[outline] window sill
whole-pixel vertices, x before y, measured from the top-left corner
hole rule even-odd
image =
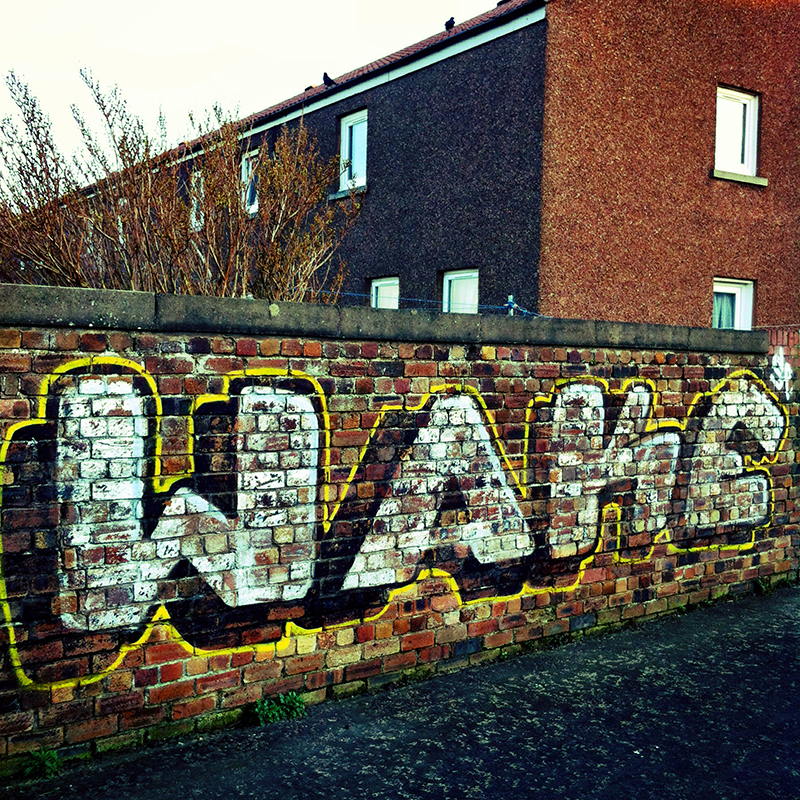
[[[734,173],[714,169],[710,172],[712,178],[748,184],[756,186],[765,187],[768,185],[768,179],[763,177]]]
[[[347,198],[350,196],[351,191],[350,189],[346,189],[335,192],[329,193],[328,198],[329,201]],[[366,185],[356,187],[352,190],[354,194],[364,194],[368,191]]]

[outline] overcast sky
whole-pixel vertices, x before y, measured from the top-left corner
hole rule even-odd
[[[0,70],[4,78],[12,69],[26,81],[50,117],[61,149],[69,152],[79,143],[69,108],[72,103],[88,109],[91,99],[79,79],[79,68],[86,67],[105,85],[118,85],[132,110],[154,129],[160,106],[166,115],[170,137],[174,143],[188,136],[187,112],[202,113],[216,102],[242,117],[300,93],[309,85],[321,83],[323,70],[335,77],[439,32],[451,15],[460,23],[494,7],[496,0],[264,0],[257,2],[162,0],[42,0],[38,2],[8,1],[3,4],[3,35],[0,47]],[[0,118],[12,113],[13,106],[4,85],[0,87]]]

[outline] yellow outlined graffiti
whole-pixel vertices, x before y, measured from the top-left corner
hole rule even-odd
[[[387,414],[398,411],[419,412],[426,406],[432,397],[443,394],[467,394],[474,398],[479,405],[482,413],[487,422],[491,437],[505,466],[505,472],[511,476],[521,497],[525,494],[518,474],[507,455],[494,418],[477,388],[460,381],[434,385],[421,398],[417,405],[409,406],[403,403],[387,403],[381,407],[364,443],[360,448],[358,458],[352,467],[344,483],[337,502],[331,512],[331,520],[335,517],[363,461],[365,455],[376,433],[380,428]]]
[[[775,463],[788,438],[788,411],[767,385],[750,370],[742,369],[733,371],[708,391],[696,393],[689,404],[687,413],[683,420],[658,419],[656,415],[658,393],[652,379],[631,378],[623,382],[619,389],[611,389],[606,379],[589,375],[557,380],[555,386],[549,393],[535,396],[528,405],[526,416],[526,431],[524,447],[524,470],[528,469],[531,425],[536,408],[552,403],[557,393],[565,386],[577,384],[589,384],[601,386],[604,393],[623,397],[640,385],[648,388],[651,400],[644,426],[643,433],[652,434],[668,431],[677,431],[685,433],[705,399],[712,399],[734,381],[742,379],[753,383],[780,411],[783,417],[782,433],[773,453],[762,456],[757,462],[748,454],[743,457],[744,474],[761,473],[766,479],[770,493],[770,509],[774,508],[775,489],[769,466]],[[606,510],[615,517],[610,523],[615,531],[612,537],[616,542],[614,560],[620,563],[642,563],[650,560],[657,544],[666,543],[668,553],[675,554],[713,550],[732,550],[739,551],[751,549],[755,544],[758,532],[770,526],[772,515],[771,510],[765,524],[753,526],[749,541],[735,544],[716,544],[693,547],[677,547],[671,540],[671,534],[668,528],[657,532],[646,555],[640,558],[626,558],[620,555],[621,529],[621,510],[617,503],[607,503],[600,511],[600,519],[606,524]]]
[[[757,463],[749,456],[744,457],[746,473],[762,472],[767,478],[771,495],[770,508],[774,508],[774,488],[768,465],[775,463],[788,435],[788,413],[778,399],[755,374],[747,370],[734,371],[709,391],[696,394],[683,421],[656,418],[657,392],[652,379],[629,378],[619,389],[610,389],[607,379],[585,376],[559,380],[551,392],[533,397],[526,410],[521,468],[516,467],[507,453],[494,417],[477,388],[463,382],[446,382],[432,387],[415,406],[391,402],[382,406],[336,499],[331,504],[331,430],[326,396],[319,382],[312,376],[298,370],[267,368],[235,371],[223,376],[223,392],[198,396],[192,403],[188,423],[188,472],[164,477],[161,471],[163,405],[154,379],[141,365],[123,358],[92,356],[64,364],[43,380],[35,410],[36,418],[14,424],[8,430],[0,448],[0,509],[2,505],[2,471],[14,434],[24,427],[46,424],[46,405],[51,387],[60,376],[99,366],[116,366],[140,376],[150,387],[155,407],[155,448],[153,486],[155,493],[165,493],[178,481],[191,476],[194,471],[194,415],[205,404],[230,400],[230,388],[232,380],[264,377],[297,379],[310,382],[319,403],[324,441],[321,454],[322,488],[322,527],[329,531],[357,474],[369,446],[387,414],[396,411],[421,411],[433,396],[444,393],[462,393],[471,395],[480,406],[492,444],[499,454],[506,474],[510,476],[520,497],[524,499],[531,494],[525,482],[530,462],[531,427],[536,409],[551,402],[561,387],[574,383],[594,383],[610,394],[624,395],[638,386],[646,387],[651,397],[644,432],[653,433],[669,430],[685,431],[704,398],[714,396],[733,380],[743,378],[753,382],[781,412],[786,423],[773,454],[761,457]],[[457,582],[447,571],[423,568],[412,583],[390,590],[385,606],[374,615],[318,628],[305,628],[289,620],[280,639],[270,643],[215,649],[204,649],[189,644],[171,623],[168,609],[161,604],[137,641],[122,646],[116,658],[101,671],[80,677],[37,683],[25,673],[19,654],[3,570],[0,568],[0,603],[7,632],[12,666],[20,686],[34,691],[96,683],[122,666],[128,654],[144,646],[153,636],[156,626],[162,626],[161,634],[182,647],[188,655],[220,655],[247,652],[281,655],[291,651],[293,640],[331,630],[354,627],[380,619],[399,598],[420,583],[433,578],[442,579],[460,606],[512,600],[524,596],[570,592],[578,588],[590,563],[608,538],[615,538],[615,561],[635,564],[651,558],[657,544],[666,542],[673,553],[712,549],[748,549],[756,542],[756,530],[767,527],[769,522],[754,529],[750,542],[742,544],[679,548],[668,542],[668,530],[658,532],[646,556],[630,560],[620,555],[621,511],[616,504],[608,504],[601,509],[600,523],[604,532],[608,529],[615,533],[600,536],[594,550],[581,558],[573,580],[565,585],[535,586],[526,581],[519,592],[509,595],[463,600]],[[2,563],[2,544],[0,540],[0,567]]]
[[[133,374],[143,379],[150,389],[155,407],[155,436],[152,483],[154,492],[164,493],[177,481],[183,479],[185,475],[162,477],[161,469],[163,406],[154,377],[141,365],[126,358],[107,356],[88,356],[58,366],[42,380],[34,408],[35,418],[10,425],[0,446],[0,512],[2,508],[3,477],[9,449],[16,433],[21,430],[44,425],[48,422],[46,415],[46,409],[51,389],[57,380],[68,375],[92,374],[91,370],[96,366],[118,368],[124,371],[119,374]],[[0,535],[0,605],[2,609],[4,625],[8,634],[10,659],[18,681],[22,687],[36,689],[48,689],[54,686],[77,685],[97,680],[109,671],[118,667],[124,655],[115,661],[113,667],[96,676],[87,676],[88,680],[81,678],[52,683],[36,684],[27,676],[22,666],[14,628],[3,566],[3,543]],[[126,645],[129,649],[138,645]]]
[[[323,515],[322,526],[326,533],[329,529],[335,512],[331,513],[330,508],[331,471],[330,449],[331,445],[330,418],[325,394],[318,380],[309,374],[297,369],[264,368],[244,369],[228,373],[223,376],[223,391],[218,394],[206,394],[197,396],[192,403],[189,415],[189,453],[193,456],[194,438],[194,420],[196,412],[204,405],[215,402],[227,402],[230,398],[230,386],[233,380],[264,377],[294,379],[306,381],[313,387],[317,399],[320,404],[324,442],[321,463],[324,478],[323,483]]]

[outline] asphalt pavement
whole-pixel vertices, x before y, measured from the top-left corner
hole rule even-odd
[[[540,651],[366,696],[314,706],[304,718],[262,727],[245,727],[195,737],[76,765],[54,780],[14,785],[1,790],[9,798],[64,800],[187,800],[191,798],[280,798],[284,800],[324,798],[506,798],[650,800],[725,800],[734,798],[800,800],[800,587],[778,589],[768,596],[721,603],[602,636],[588,636],[551,650]]]

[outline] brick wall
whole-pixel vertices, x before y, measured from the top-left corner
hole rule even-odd
[[[0,287],[1,565],[0,753],[7,772],[40,744],[74,752],[119,748],[232,722],[262,696],[296,689],[316,701],[491,659],[558,637],[653,616],[797,575],[800,539],[796,506],[794,377],[779,369],[767,335],[638,325],[386,312],[24,287]]]

